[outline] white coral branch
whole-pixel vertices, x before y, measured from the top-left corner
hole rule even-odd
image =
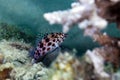
[[[109,74],[104,71],[104,59],[97,50],[93,50],[93,51],[88,50],[86,53],[86,57],[87,61],[89,61],[94,65],[95,71],[96,74],[104,78],[109,78],[111,76]]]
[[[50,13],[46,13],[44,14],[44,18],[48,21],[49,21],[50,24],[55,24],[55,23],[64,25],[63,26],[63,32],[65,32],[66,33],[69,29],[70,26],[74,24],[78,24],[79,26],[79,28],[83,28],[83,29],[90,25],[95,26],[93,27],[97,27],[101,29],[105,28],[107,24],[107,21],[99,16],[98,17],[97,11],[98,13],[99,9],[98,10],[95,4],[95,1],[93,0],[79,0],[79,2],[75,2],[71,4],[72,9],[70,9],[62,11],[55,11]]]

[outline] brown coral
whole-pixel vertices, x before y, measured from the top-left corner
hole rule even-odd
[[[120,57],[120,50],[119,43],[120,39],[118,38],[114,38],[107,35],[105,35],[99,34],[99,38],[98,36],[97,41],[102,45],[104,46],[100,48],[99,47],[99,51],[103,57],[104,57],[105,61],[109,62],[113,64],[114,68],[119,68],[120,66],[120,59],[119,61]]]
[[[6,68],[1,71],[0,72],[0,80],[5,80],[10,78],[10,73],[12,70],[12,68]]]
[[[105,46],[107,47],[104,47],[97,49],[104,58],[106,62],[108,62],[112,63],[112,64],[115,70],[116,69],[120,67],[120,59],[119,61],[120,57],[120,50],[118,48],[109,46]]]
[[[120,27],[120,14],[119,16],[120,12],[120,1],[112,2],[114,1],[106,0],[95,0],[96,2],[97,7],[101,10],[97,13],[102,17],[105,18],[107,21],[112,22],[116,22],[119,29]]]
[[[105,61],[108,62],[112,63],[115,69],[120,67],[120,59],[119,61],[120,57],[120,45],[119,44],[120,38],[117,38],[109,36],[106,34],[101,33],[100,31],[91,27],[92,28],[88,28],[85,30],[85,34],[89,36],[99,43],[102,47],[93,49],[96,51],[101,55],[102,55]]]

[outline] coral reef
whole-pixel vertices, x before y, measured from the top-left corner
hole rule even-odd
[[[1,41],[0,42],[0,62],[1,60],[0,69],[0,80],[4,80],[8,79],[13,80],[38,80],[42,79],[43,80],[47,80],[48,76],[46,74],[48,70],[48,69],[41,65],[43,65],[42,63],[34,64],[32,66],[31,60],[32,60],[29,54],[29,50],[27,50],[31,48],[31,46],[30,45],[23,42],[21,42],[17,41],[15,42],[3,40]]]
[[[66,51],[63,55],[62,52],[57,58],[53,64],[51,66],[52,71],[53,70],[51,75],[51,73],[47,74],[50,75],[50,80],[57,80],[55,79],[60,80],[72,80],[76,78],[78,78],[77,74],[78,75],[80,75],[76,73],[77,69],[77,67],[79,67],[81,65],[78,60],[71,55],[67,52]],[[81,77],[79,76],[79,80]]]
[[[88,51],[84,56],[79,58],[79,59],[74,55],[73,54],[73,53],[68,52],[62,53],[58,56],[54,63],[52,64],[50,69],[52,70],[49,73],[48,71],[49,80],[57,80],[55,79],[60,80],[111,80],[112,78],[116,80],[118,80],[120,79],[116,79],[112,77],[115,77],[116,74],[120,74],[119,73],[115,73],[114,75],[114,73],[110,75],[109,73],[105,72],[105,65],[104,67],[103,63],[101,59],[101,63],[99,57],[101,56],[97,55],[96,54],[96,53],[91,55],[90,51]],[[117,77],[119,77],[118,75]]]
[[[38,80],[43,79],[43,80],[48,78],[46,74],[47,70],[47,69],[44,68],[40,65],[42,64],[33,64],[35,65],[30,66],[32,65],[27,65],[20,67],[18,67],[14,68],[10,74],[12,80],[13,79],[18,80],[18,79],[23,80]]]
[[[71,27],[75,24],[77,24],[80,29],[83,29],[84,33],[84,36],[88,36],[92,38],[92,39],[100,44],[100,47],[96,48],[95,48],[91,51],[92,50],[87,50],[85,54],[87,60],[84,62],[88,62],[93,65],[94,70],[93,73],[101,78],[108,78],[108,80],[118,80],[115,78],[111,78],[112,74],[113,74],[118,71],[118,70],[120,67],[120,38],[118,37],[109,36],[107,33],[102,33],[101,30],[105,29],[109,23],[116,23],[118,28],[119,28],[120,24],[119,26],[120,18],[119,13],[120,6],[119,8],[120,2],[119,0],[78,0],[77,2],[73,2],[71,5],[72,8],[67,10],[60,11],[55,11],[50,13],[46,13],[43,15],[46,20],[49,21],[50,24],[55,24],[55,23],[64,25],[63,26],[63,32],[66,33],[68,32]],[[105,65],[106,63],[112,65],[113,71],[113,72],[108,73],[103,69],[105,69]],[[99,80],[95,78],[94,80]],[[88,80],[90,79],[86,79],[84,80]],[[78,78],[77,80],[79,80]]]
[[[10,79],[11,80],[57,80],[93,80],[110,80],[110,79],[114,80],[119,80],[119,72],[110,74],[109,73],[105,71],[106,66],[104,64],[104,57],[101,55],[99,53],[99,48],[92,51],[87,51],[85,55],[83,57],[77,58],[74,54],[76,53],[74,52],[64,52],[60,53],[56,60],[52,63],[50,68],[46,68],[41,62],[36,64],[31,64],[31,60],[33,60],[29,57],[28,50],[28,49],[32,47],[28,44],[21,42],[15,42],[3,40],[0,43],[0,51],[2,55],[4,55],[3,61],[0,65],[0,80]],[[18,47],[17,47],[10,44],[16,44],[20,46]],[[96,52],[97,50],[98,52]]]
[[[95,48],[94,51],[95,51],[101,55],[104,60],[104,61],[112,63],[114,68],[119,68],[120,66],[120,59],[119,61],[120,57],[120,52],[119,47],[120,49],[119,42],[120,39],[119,38],[111,37],[106,34],[97,33],[94,35],[92,35],[92,38],[100,44],[103,46],[99,48]]]
[[[28,51],[26,50],[22,50],[15,48],[17,47],[12,47],[10,44],[12,43],[5,40],[4,40],[0,42],[0,51],[2,54],[3,56],[4,54],[4,62],[15,62],[16,64],[16,60],[18,63],[18,60],[20,64],[23,63],[28,63],[26,61],[28,60],[27,55],[28,57]],[[26,46],[28,46],[27,44]],[[14,43],[14,42],[13,41],[13,43]],[[22,43],[21,42],[21,44],[22,44]]]

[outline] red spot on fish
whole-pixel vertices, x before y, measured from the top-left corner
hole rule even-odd
[[[44,50],[47,48],[43,47],[43,51]]]
[[[46,52],[41,53],[44,55],[45,53]]]
[[[52,34],[51,37],[54,37],[56,35]]]
[[[37,52],[38,53],[39,53],[38,49]]]
[[[47,38],[45,40],[46,42],[50,42],[48,41],[51,39]]]
[[[52,44],[52,46],[55,46],[55,44]]]
[[[60,42],[59,38],[57,41]]]
[[[40,43],[40,48],[44,47],[43,46],[43,43]]]
[[[49,42],[48,45],[49,46],[53,43]]]
[[[38,52],[34,53],[37,55],[38,55]]]
[[[53,39],[53,42],[55,42],[55,39]]]
[[[47,51],[51,50],[49,49],[51,48],[47,48]]]

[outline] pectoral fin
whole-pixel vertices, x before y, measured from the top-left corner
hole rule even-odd
[[[57,48],[53,51],[49,53],[46,53],[48,54],[44,57],[43,61],[42,61],[45,66],[49,67],[52,62],[56,59],[59,54],[61,50],[61,48],[59,47]]]

